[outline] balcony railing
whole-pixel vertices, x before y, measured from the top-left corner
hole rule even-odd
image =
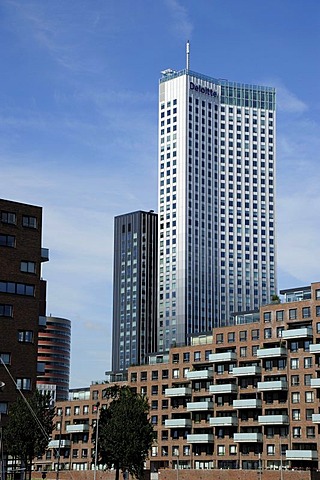
[[[197,402],[191,402],[187,403],[187,410],[188,412],[197,411],[205,411],[212,410],[213,408],[213,402],[211,401],[199,401]]]
[[[209,356],[209,361],[215,363],[233,362],[236,361],[237,357],[237,354],[234,352],[229,352],[223,352],[211,354]]]
[[[189,387],[178,387],[174,388],[169,388],[165,389],[165,396],[168,397],[181,397],[191,395],[192,391],[193,390]]]
[[[248,399],[244,399],[234,400],[233,403],[233,407],[237,409],[258,409],[262,408],[262,403],[261,399],[254,399],[250,398]]]
[[[234,367],[232,372],[234,376],[253,376],[260,375],[261,373],[261,366],[257,365],[249,365],[251,366],[235,367]]]
[[[209,388],[209,392],[213,394],[226,394],[237,393],[238,388],[237,385],[233,384],[214,384],[216,385],[211,385]]]

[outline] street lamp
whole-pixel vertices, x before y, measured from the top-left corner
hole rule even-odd
[[[59,439],[57,457],[58,455],[57,465],[56,480],[59,480],[60,463],[61,445],[61,439],[63,420],[63,414],[61,410],[60,420],[60,424]]]
[[[96,426],[95,445],[95,453],[94,470],[94,480],[96,480],[97,459],[98,453],[98,436],[99,418],[99,410],[100,402],[97,402],[96,407],[96,414],[97,412],[96,421]]]

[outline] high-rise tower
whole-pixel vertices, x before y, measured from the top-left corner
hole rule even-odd
[[[232,312],[252,310],[267,302],[276,291],[275,212],[275,89],[268,87],[244,84],[220,80],[194,72],[189,69],[189,51],[187,50],[187,69],[179,71],[169,69],[162,72],[159,90],[159,287],[158,334],[159,350],[167,350],[172,343],[185,343],[189,334],[211,330],[214,326],[227,324],[233,320]]]
[[[130,365],[144,363],[148,353],[156,351],[157,333],[156,335],[157,318],[157,214],[151,212],[138,211],[115,217],[114,228],[114,271],[113,294],[113,332],[112,355],[112,372],[125,371]]]

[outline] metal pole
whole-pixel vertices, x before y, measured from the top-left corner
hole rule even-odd
[[[282,449],[281,434],[281,430],[280,428],[280,433],[279,437],[280,443],[279,441],[280,451],[280,480],[283,480],[283,468],[282,453]]]
[[[177,480],[179,480],[179,452],[177,455]]]
[[[100,404],[101,403],[97,402],[96,407],[97,407],[96,426],[95,445],[95,452],[94,471],[94,480],[96,480],[97,459],[98,453],[98,436],[99,418],[99,408]]]
[[[61,409],[60,424],[59,440],[58,449],[58,458],[57,465],[56,480],[59,480],[60,461],[60,458],[61,442],[62,429],[63,423],[63,414]]]

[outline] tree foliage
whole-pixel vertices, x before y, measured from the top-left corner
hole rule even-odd
[[[36,390],[33,395],[28,399],[28,405],[25,399],[19,397],[15,403],[10,407],[8,422],[4,429],[4,450],[11,456],[20,460],[31,478],[31,473],[32,461],[36,456],[44,454],[47,448],[53,428],[53,423],[54,409],[50,407],[50,394],[43,394]],[[34,414],[31,413],[31,408]]]
[[[120,470],[128,472],[139,479],[143,478],[143,471],[144,463],[147,457],[155,436],[154,430],[149,418],[149,405],[146,397],[140,395],[132,392],[128,386],[112,386],[107,391],[107,395],[109,402],[106,408],[102,408],[100,412],[98,432],[98,453],[100,462],[116,469],[116,480],[118,480]]]

